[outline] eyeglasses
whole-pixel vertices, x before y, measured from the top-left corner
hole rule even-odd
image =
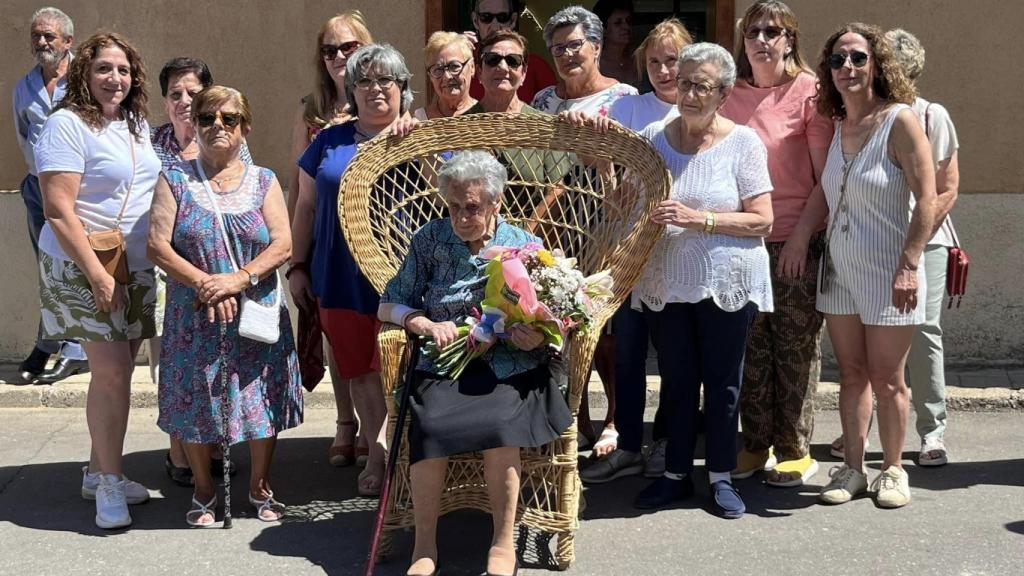
[[[847,54],[839,53],[834,53],[830,55],[828,61],[829,65],[832,70],[840,70],[845,64],[848,58],[854,68],[861,68],[865,66],[869,58],[868,54],[863,52],[854,50]]]
[[[580,51],[587,40],[585,39],[578,39],[557,44],[553,44],[550,48],[551,52],[554,57],[561,57],[570,52],[574,54]]]
[[[376,78],[364,77],[357,80],[355,82],[356,87],[362,90],[370,90],[375,83],[381,90],[386,90],[391,88],[397,80],[397,78],[393,76],[381,76]]]
[[[510,54],[502,55],[495,52],[486,52],[481,55],[481,60],[483,64],[489,67],[498,67],[502,61],[506,62],[509,69],[516,70],[520,68],[524,62],[524,56],[521,54]]]
[[[721,85],[715,85],[699,82],[692,82],[687,79],[677,78],[678,87],[682,94],[688,94],[691,90],[700,98],[706,98],[716,89],[721,87]]]
[[[763,28],[753,26],[746,29],[743,34],[746,39],[754,40],[758,39],[763,32],[765,40],[772,41],[780,36],[788,34],[787,30],[783,28],[775,26],[767,26]]]
[[[430,76],[436,79],[443,78],[446,73],[447,73],[454,77],[459,75],[471,58],[467,58],[464,62],[452,61],[442,65],[434,65],[428,68],[428,72]]]
[[[322,45],[320,51],[323,58],[332,61],[336,59],[339,51],[340,53],[347,58],[349,56],[355,51],[362,46],[362,42],[356,40],[345,42],[339,45],[326,44]]]
[[[506,24],[511,21],[513,14],[509,12],[492,13],[486,12],[479,12],[476,17],[484,24],[489,24],[496,19],[501,24]]]
[[[199,126],[205,128],[211,127],[215,124],[217,117],[221,118],[222,124],[225,129],[233,129],[241,123],[242,117],[241,113],[203,112],[196,115],[196,120]]]

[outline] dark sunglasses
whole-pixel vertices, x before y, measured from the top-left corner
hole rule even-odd
[[[481,60],[483,64],[489,67],[498,67],[502,61],[506,62],[509,69],[514,70],[518,69],[524,64],[524,56],[520,54],[512,54],[502,55],[495,52],[486,52],[481,55]]]
[[[854,68],[861,68],[865,66],[869,57],[866,53],[854,50],[847,54],[839,53],[834,53],[830,55],[828,61],[829,65],[832,70],[840,70],[845,64],[848,58]]]
[[[328,60],[332,61],[336,59],[339,51],[347,58],[349,56],[356,50],[362,46],[362,42],[355,40],[338,45],[326,44],[322,45],[320,51],[322,56]]]
[[[502,24],[506,24],[511,21],[513,14],[509,12],[490,13],[488,12],[478,12],[477,16],[481,23],[486,24],[492,23],[495,19]]]
[[[238,113],[204,112],[197,115],[196,120],[200,127],[207,128],[214,125],[218,116],[221,118],[222,124],[225,129],[233,129],[241,123],[242,119],[242,115]]]
[[[746,39],[755,40],[763,33],[766,40],[773,40],[783,35],[787,34],[787,30],[783,28],[775,26],[769,26],[762,28],[752,26],[746,29],[743,34]]]

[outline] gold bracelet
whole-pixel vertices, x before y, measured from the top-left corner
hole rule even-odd
[[[714,212],[710,212],[711,216],[711,228],[709,234],[714,234],[717,226],[717,217],[715,213]]]

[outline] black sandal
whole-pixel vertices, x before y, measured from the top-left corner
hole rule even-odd
[[[168,451],[165,461],[165,469],[167,474],[175,484],[185,487],[192,487],[193,483],[192,470],[188,467],[178,467],[173,464]]]

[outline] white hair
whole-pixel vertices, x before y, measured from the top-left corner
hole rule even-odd
[[[59,25],[61,32],[66,37],[74,37],[74,27],[72,19],[65,13],[59,9],[54,7],[44,7],[37,10],[33,15],[30,21],[30,25],[41,19],[56,21]]]
[[[438,193],[447,201],[451,186],[455,183],[480,182],[491,203],[496,202],[503,194],[507,180],[507,170],[494,156],[487,152],[480,150],[466,150],[454,154],[440,169],[438,173]]]
[[[689,62],[693,62],[699,65],[709,63],[716,65],[719,69],[719,76],[718,80],[722,88],[730,88],[734,86],[737,78],[737,72],[734,59],[728,51],[717,43],[701,42],[685,46],[680,53],[677,64],[677,73],[682,70],[683,65]]]
[[[560,28],[580,26],[585,38],[595,44],[601,44],[603,40],[603,26],[601,20],[592,12],[578,5],[564,8],[553,15],[546,24],[543,31],[543,37],[547,47],[551,46],[554,33]]]
[[[915,82],[924,70],[925,62],[925,50],[917,37],[905,30],[897,28],[886,32],[885,37],[892,47],[896,59],[911,82]]]

